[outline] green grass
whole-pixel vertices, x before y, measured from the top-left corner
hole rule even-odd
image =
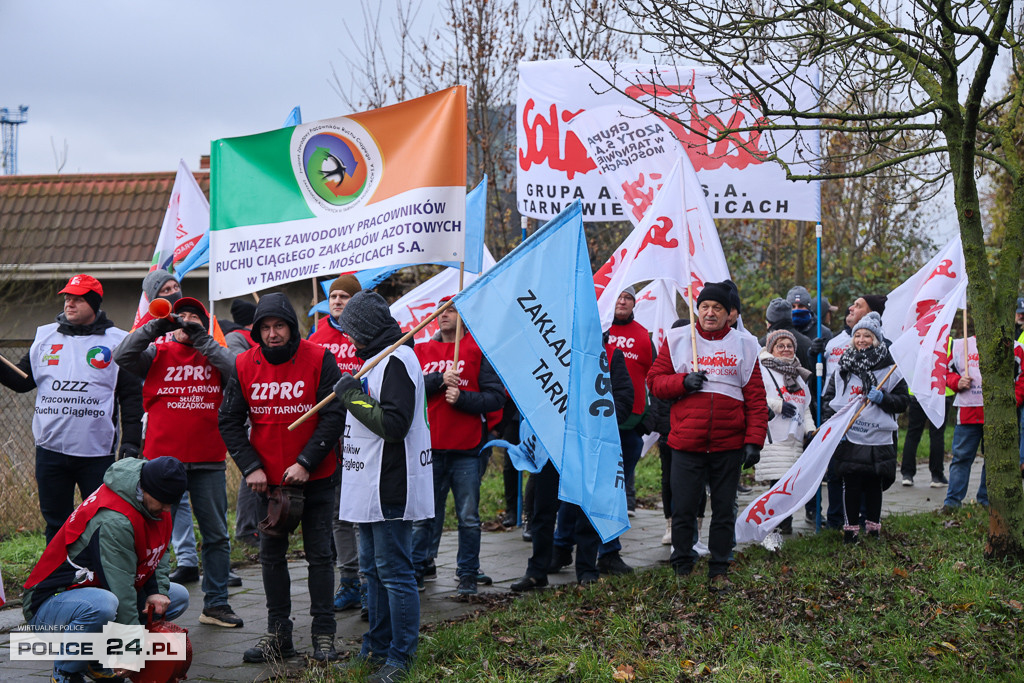
[[[703,563],[693,576],[678,580],[668,568],[636,572],[583,589],[568,587],[515,598],[500,593],[490,598],[497,606],[474,619],[424,628],[412,681],[467,681],[883,681],[1024,680],[1024,587],[1021,566],[988,562],[982,556],[988,513],[969,505],[950,518],[931,513],[886,518],[882,540],[844,547],[837,533],[791,539],[775,555],[758,546],[739,553],[732,574],[737,590],[721,596],[707,591]],[[332,680],[317,672],[317,680]]]

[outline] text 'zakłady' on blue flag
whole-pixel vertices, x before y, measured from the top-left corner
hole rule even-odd
[[[454,298],[455,305],[470,332],[502,380],[528,425],[560,474],[559,499],[581,506],[604,542],[629,529],[620,446],[607,359],[605,355],[580,204],[576,201]]]

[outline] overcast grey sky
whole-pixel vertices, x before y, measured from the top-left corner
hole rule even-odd
[[[300,105],[305,122],[350,113],[328,84],[332,63],[343,66],[338,51],[349,45],[348,26],[356,37],[362,34],[361,7],[356,0],[330,2],[251,0],[78,0],[0,0],[0,40],[5,61],[0,73],[0,107],[29,106],[27,123],[19,127],[18,169],[20,174],[54,173],[56,169],[50,138],[60,151],[66,139],[69,153],[63,172],[174,171],[180,157],[194,170],[214,139],[256,133],[281,126],[293,106]]]

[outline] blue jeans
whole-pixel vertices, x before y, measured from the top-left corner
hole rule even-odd
[[[192,510],[198,523],[202,541],[204,608],[228,604],[228,574],[230,570],[230,544],[227,525],[226,471],[222,469],[218,470],[193,469],[188,471],[188,494],[182,500],[192,499]],[[190,513],[188,523],[190,530],[192,526]],[[177,522],[178,510],[174,510],[174,515]],[[179,555],[179,565],[184,564]]]
[[[959,508],[966,495],[969,483],[971,468],[975,459],[983,434],[983,424],[957,424],[954,429],[952,447],[952,459],[949,469],[949,482],[946,496],[943,505],[947,507]],[[985,468],[983,464],[981,479],[977,494],[977,501],[984,506],[988,504]]]
[[[91,457],[69,456],[37,446],[35,472],[38,490],[40,511],[46,524],[46,540],[48,544],[76,507],[74,493],[76,485],[83,500],[103,484],[103,477],[107,469],[114,461],[114,456]]]
[[[115,619],[118,608],[118,600],[112,592],[101,588],[87,587],[62,592],[51,597],[44,601],[28,623],[32,626],[70,626],[69,630],[75,630],[92,633],[102,632],[104,626]],[[168,592],[171,602],[165,614],[166,620],[174,620],[188,609],[189,596],[187,589],[177,583],[171,583]],[[85,670],[89,662],[56,660],[54,664],[54,670],[69,673],[77,673]],[[140,593],[138,606],[141,620],[144,624],[145,618],[142,614],[146,596]]]
[[[171,544],[175,552],[176,565],[184,567],[198,567],[198,557],[192,517],[192,509],[189,494],[187,490],[178,504],[174,507],[172,515],[173,521]]]
[[[624,475],[627,481],[631,479],[642,454],[643,438],[634,430],[619,430],[622,453]],[[599,546],[598,558],[621,550],[620,536]]]
[[[413,526],[414,559],[420,568],[426,560],[436,558],[445,520],[445,508],[449,490],[453,495],[458,526],[457,576],[476,576],[480,568],[479,557],[481,537],[479,513],[480,481],[480,457],[462,451],[434,450],[432,456],[435,516],[432,521],[426,520]]]
[[[385,521],[359,524],[360,568],[367,581],[367,602],[369,617],[369,627],[363,638],[360,658],[386,658],[387,664],[407,670],[417,648],[420,619],[420,605],[412,559],[412,522],[403,520],[404,509],[400,506],[381,506]]]

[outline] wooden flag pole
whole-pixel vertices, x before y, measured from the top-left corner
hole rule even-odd
[[[849,431],[849,430],[857,420],[866,407],[869,401],[865,400],[847,426],[844,434]],[[879,383],[876,388],[880,389],[885,383],[896,369],[895,362],[892,367]]]
[[[455,343],[453,359],[453,371],[457,373],[459,359],[460,341],[463,335],[461,315],[457,319]],[[463,288],[464,276],[464,261],[461,261],[459,271],[459,290],[460,294]]]
[[[260,299],[260,298],[257,292],[251,292],[252,296],[257,304],[259,303]]]
[[[17,366],[4,356],[0,356],[0,360],[7,366],[16,373],[23,379],[28,379],[28,375]]]
[[[695,328],[694,300],[693,295],[693,284],[691,279],[691,283],[688,289],[688,302],[690,326],[692,353],[692,360],[693,372],[699,372],[699,367],[697,353],[697,332]]]
[[[312,306],[315,310],[315,308],[319,302],[318,297],[318,283],[315,277],[312,279],[313,291]],[[319,312],[314,310],[314,325],[318,330],[319,326]]]
[[[380,354],[362,367],[355,375],[355,379],[360,379],[381,360],[385,358],[415,335],[444,311],[452,305],[453,301],[449,300],[440,305],[437,309],[415,327],[404,335]],[[289,426],[288,431],[293,430],[314,415],[337,396],[332,392]]]

